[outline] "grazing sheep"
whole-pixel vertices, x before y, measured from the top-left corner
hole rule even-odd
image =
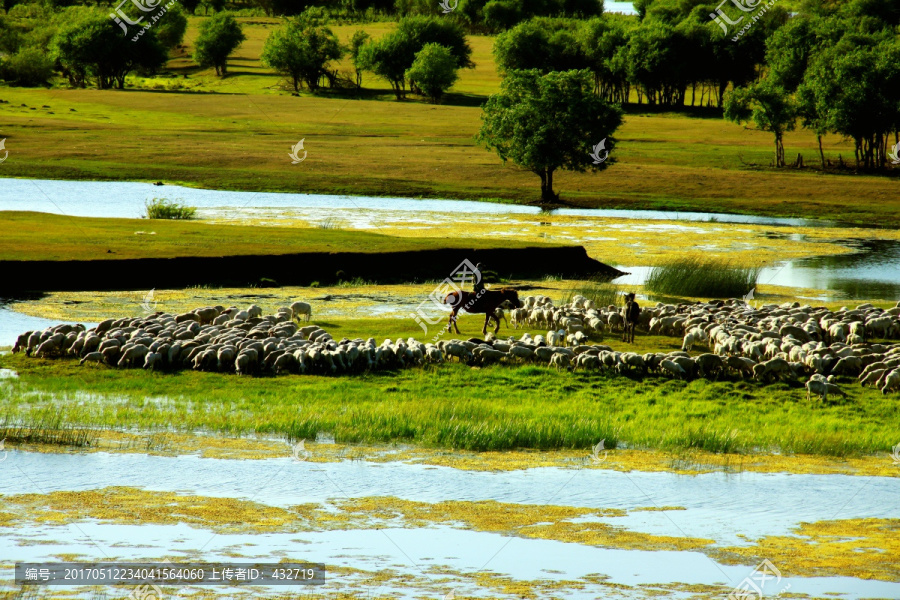
[[[846,394],[837,386],[818,376],[814,375],[806,384],[807,392],[807,400],[811,401],[811,395],[814,394],[821,396],[823,402],[827,401],[827,396],[830,394],[846,397]]]
[[[694,344],[705,340],[705,334],[702,329],[696,328],[688,332],[684,337],[682,347],[682,351],[690,351]]]
[[[199,308],[193,311],[199,318],[199,323],[203,325],[211,323],[219,316],[219,310],[215,307],[205,307]]]
[[[884,382],[881,388],[882,394],[886,394],[890,391],[900,389],[900,369],[895,369],[885,376],[884,377]]]
[[[568,370],[571,358],[565,354],[556,352],[552,356],[550,362],[550,366],[556,366],[557,371],[564,370]]]
[[[154,352],[148,352],[144,359],[144,363],[143,368],[145,369],[152,370],[156,369],[161,362],[162,357],[161,354]]]
[[[686,375],[685,371],[681,366],[669,359],[665,359],[660,362],[660,368],[679,379],[685,379]]]
[[[201,318],[198,314],[192,312],[189,312],[180,314],[175,317],[175,322],[180,324],[189,321],[194,321],[200,324]]]
[[[304,316],[307,323],[311,318],[312,310],[310,304],[300,301],[292,303],[290,307],[292,316],[292,320],[300,321],[300,317]]]
[[[615,331],[617,327],[618,328],[624,328],[624,319],[620,314],[613,312],[608,315],[607,323],[611,332]]]
[[[523,361],[531,360],[534,356],[534,350],[525,346],[519,345],[515,345],[510,348],[509,354],[514,357]]]
[[[859,357],[853,356],[847,356],[839,360],[832,369],[832,373],[838,375],[843,375],[856,376],[860,374],[862,370],[862,363]]]
[[[696,363],[701,377],[707,377],[714,374],[717,376],[725,370],[725,363],[721,357],[715,354],[706,353],[700,355],[695,358]]]
[[[258,352],[254,349],[246,349],[240,351],[235,361],[235,370],[238,375],[251,374],[256,371],[258,363]]]
[[[146,356],[150,352],[148,347],[143,345],[136,345],[125,348],[117,364],[118,367],[133,366],[138,361],[143,362]]]
[[[79,364],[83,365],[86,362],[95,362],[102,365],[105,361],[105,357],[103,353],[99,352],[90,352],[80,359]]]
[[[767,379],[770,376],[777,380],[784,375],[793,376],[793,372],[788,362],[781,358],[774,358],[762,363],[756,364],[753,368],[754,377],[759,380]]]

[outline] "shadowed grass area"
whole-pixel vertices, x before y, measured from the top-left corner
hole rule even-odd
[[[895,442],[895,425],[900,415],[896,399],[846,381],[840,383],[850,397],[838,405],[809,401],[800,383],[762,386],[754,382],[697,380],[689,383],[650,376],[644,378],[561,372],[540,366],[500,366],[480,369],[454,364],[344,377],[292,376],[254,378],[189,371],[168,374],[80,365],[74,360],[43,360],[8,354],[0,358],[0,367],[17,370],[19,377],[0,386],[0,413],[23,423],[39,422],[56,414],[69,427],[91,426],[153,430],[176,426],[184,431],[203,430],[233,434],[258,432],[313,440],[321,432],[333,434],[337,442],[406,442],[429,447],[481,450],[589,448],[605,437],[607,446],[664,449],[699,449],[715,452],[779,451],[840,457],[883,452]],[[402,334],[386,320],[321,322],[335,337]],[[652,348],[668,350],[678,345],[675,339],[639,336],[635,352]],[[478,317],[470,317],[460,328],[471,330]],[[607,341],[613,348],[625,347],[615,339]]]
[[[742,297],[755,287],[760,272],[759,268],[740,266],[726,260],[695,255],[676,258],[666,263],[652,268],[644,285],[646,289],[654,293],[672,296],[691,297],[726,298]]]
[[[78,217],[31,212],[0,211],[0,260],[110,260],[147,257],[160,258],[187,256],[268,255],[308,252],[362,252],[369,253],[411,251],[444,248],[482,248],[501,247],[500,243],[490,240],[435,238],[402,238],[373,233],[327,228],[265,227],[213,224],[165,220],[113,219]],[[526,242],[504,241],[502,247],[551,246],[555,245]]]

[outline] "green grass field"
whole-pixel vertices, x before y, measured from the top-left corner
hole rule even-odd
[[[184,371],[170,374],[79,365],[76,360],[43,360],[8,354],[0,358],[0,367],[16,370],[20,376],[0,386],[0,416],[22,424],[60,421],[66,427],[84,426],[152,430],[168,428],[175,422],[182,431],[203,430],[231,435],[256,432],[313,440],[318,432],[332,433],[339,442],[407,442],[422,446],[479,450],[526,448],[547,449],[585,449],[603,438],[630,447],[670,450],[699,449],[716,452],[787,452],[841,457],[882,452],[893,444],[900,407],[895,398],[855,384],[853,380],[840,381],[849,397],[836,403],[807,402],[805,389],[798,383],[763,386],[755,382],[698,380],[688,383],[648,375],[644,380],[622,376],[560,372],[541,366],[495,366],[482,369],[453,364],[343,377],[305,376],[251,377]],[[374,337],[379,344],[382,339],[423,335],[412,319],[352,319],[316,321],[336,338]],[[680,339],[639,335],[631,349],[638,352],[676,350]],[[459,327],[469,334],[480,331],[480,318],[464,314]],[[622,351],[627,345],[610,335],[603,342]],[[85,391],[91,396],[83,402],[73,400]]]
[[[299,253],[363,252],[368,253],[414,251],[447,248],[474,249],[500,247],[496,241],[485,239],[471,239],[395,237],[374,233],[333,229],[220,225],[184,221],[71,217],[31,212],[1,211],[0,216],[0,260],[116,260],[130,258],[165,258],[191,256],[273,255]],[[505,241],[502,247],[555,246],[546,244]]]
[[[20,378],[0,387],[0,412],[8,422],[39,423],[59,418],[64,427],[86,426],[117,429],[160,430],[176,424],[181,431],[202,430],[232,435],[256,432],[313,440],[318,432],[332,433],[338,442],[407,442],[422,446],[479,450],[588,448],[602,438],[628,447],[673,450],[694,448],[715,452],[779,452],[839,456],[879,453],[894,443],[895,424],[900,415],[896,399],[851,384],[843,385],[851,397],[838,404],[823,405],[820,401],[807,402],[805,388],[778,384],[764,387],[752,382],[699,380],[689,383],[654,377],[635,382],[625,377],[583,373],[571,374],[537,366],[472,368],[457,364],[356,376],[291,376],[252,378],[189,371],[167,374],[79,365],[75,360],[47,361],[9,355],[0,358],[0,367],[17,369]],[[87,391],[91,399],[79,403],[74,399]],[[333,333],[343,335],[344,327],[331,327]]]
[[[477,104],[500,84],[491,56],[491,37],[471,37],[477,69],[464,71],[447,104],[435,106],[416,100],[393,102],[387,85],[366,74],[363,85],[373,87],[361,99],[333,94],[289,96],[276,75],[261,67],[258,58],[264,40],[278,20],[247,19],[248,41],[235,53],[230,76],[222,81],[196,67],[184,54],[171,60],[168,72],[124,91],[99,90],[1,88],[0,138],[5,137],[9,157],[0,167],[2,177],[162,181],[220,189],[537,201],[540,184],[537,176],[506,164],[473,142],[481,117]],[[813,169],[771,169],[773,146],[770,134],[742,128],[716,117],[631,112],[618,132],[617,163],[601,174],[557,173],[556,186],[564,201],[578,206],[647,209],[699,210],[836,219],[885,226],[898,225],[897,181],[885,176],[822,173]],[[789,160],[802,152],[807,164],[816,164],[816,140],[808,131],[788,132],[784,141]],[[825,140],[826,156],[851,162],[852,146],[832,135]],[[304,138],[307,160],[292,166],[288,154],[292,145]],[[392,28],[392,23],[365,25],[376,36]],[[359,26],[339,26],[334,29],[346,40]],[[187,41],[189,47],[201,18],[192,18]],[[152,90],[158,88],[186,87],[189,91]]]

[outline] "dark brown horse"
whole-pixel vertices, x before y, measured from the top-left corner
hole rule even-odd
[[[456,333],[460,334],[457,324],[457,314],[461,308],[470,313],[478,313],[485,314],[485,321],[482,333],[486,334],[488,325],[492,317],[496,322],[494,333],[499,332],[500,322],[494,314],[498,307],[507,302],[514,308],[522,308],[521,304],[516,290],[505,288],[497,291],[482,289],[478,293],[465,291],[451,292],[444,298],[443,303],[453,307],[448,322],[448,331],[452,331],[451,327],[456,328]]]
[[[634,342],[635,327],[638,321],[641,310],[635,299],[635,295],[633,292],[625,295],[626,302],[621,313],[624,322],[623,333],[623,342]]]

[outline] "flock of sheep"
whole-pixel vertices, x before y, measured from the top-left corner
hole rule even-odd
[[[726,374],[766,381],[791,378],[809,377],[806,386],[810,395],[844,394],[833,382],[835,376],[856,376],[863,385],[873,385],[885,393],[900,389],[900,346],[888,344],[869,344],[867,339],[900,339],[900,302],[888,311],[865,303],[853,309],[842,308],[837,311],[795,303],[752,307],[740,300],[714,301],[708,303],[658,304],[641,311],[637,325],[649,334],[676,336],[682,339],[682,350],[665,353],[618,353],[605,346],[582,344],[588,337],[623,328],[624,318],[616,306],[598,307],[582,296],[576,296],[568,306],[554,307],[550,298],[538,296],[524,298],[522,308],[511,311],[511,326],[549,327],[555,329],[533,339],[527,334],[518,342],[530,345],[579,344],[564,358],[555,359],[556,366],[569,365],[643,373],[654,370],[677,378],[716,377]],[[689,351],[697,344],[706,344],[713,352],[691,357]]]
[[[109,366],[169,370],[188,368],[197,370],[254,374],[311,373],[332,374],[407,367],[455,359],[475,366],[502,363],[543,363],[560,369],[582,369],[642,375],[652,372],[681,379],[712,378],[729,375],[765,381],[805,378],[809,396],[843,395],[833,380],[835,376],[857,376],[863,385],[874,385],[884,393],[900,389],[900,345],[868,343],[868,339],[900,339],[900,305],[887,311],[867,304],[837,311],[791,303],[754,308],[739,300],[657,305],[643,309],[637,327],[652,334],[682,338],[682,350],[665,353],[618,352],[608,346],[589,342],[623,326],[621,311],[614,306],[598,307],[582,296],[575,296],[568,305],[556,307],[547,296],[526,296],[522,308],[510,310],[510,325],[549,328],[548,333],[501,340],[489,333],[485,339],[451,339],[425,344],[413,339],[386,340],[378,346],[373,338],[336,341],[317,325],[301,326],[301,318],[310,319],[311,305],[299,301],[264,317],[260,307],[203,307],[178,315],[158,313],[142,317],[105,320],[90,330],[81,325],[61,325],[20,335],[12,351],[39,357],[72,356]],[[713,351],[692,356],[688,353],[699,343]]]

